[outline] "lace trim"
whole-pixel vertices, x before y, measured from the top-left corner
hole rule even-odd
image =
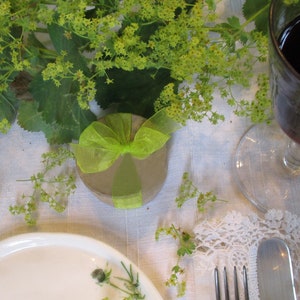
[[[257,214],[253,213],[245,216],[238,212],[234,211],[227,214],[224,218],[220,219],[206,220],[197,225],[194,230],[197,242],[197,250],[194,257],[195,265],[198,272],[203,273],[208,271],[212,272],[216,265],[222,269],[224,265],[229,270],[236,266],[241,275],[244,264],[248,270],[248,275],[249,293],[250,299],[259,299],[257,279],[256,255],[258,246],[261,241],[268,238],[275,237],[280,238],[286,242],[290,249],[292,260],[295,284],[299,287],[300,253],[300,217],[291,213],[286,211],[270,210],[265,214],[264,218],[260,218]],[[298,300],[300,298],[300,291],[298,287],[296,290]],[[242,276],[239,275],[240,287],[242,287]]]

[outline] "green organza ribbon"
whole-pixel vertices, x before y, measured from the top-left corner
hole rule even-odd
[[[134,137],[131,137],[132,133],[132,115],[127,113],[119,113],[107,115],[104,119],[104,122],[94,122],[85,129],[80,136],[78,144],[72,144],[77,163],[83,173],[94,173],[103,171],[109,168],[120,156],[123,158],[120,166],[116,172],[113,180],[112,197],[115,206],[119,208],[132,208],[142,206],[142,189],[141,182],[136,170],[132,157],[139,159],[144,159],[163,147],[170,137],[170,134],[180,128],[179,124],[167,116],[165,110],[161,110],[145,121],[137,131]]]

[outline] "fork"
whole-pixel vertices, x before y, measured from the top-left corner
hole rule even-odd
[[[220,285],[219,275],[219,271],[217,267],[216,267],[214,271],[215,293],[216,291],[216,300],[221,300]],[[247,275],[247,271],[245,266],[243,266],[243,282],[244,294],[245,300],[249,300],[248,280]],[[229,300],[230,299],[229,294],[229,289],[226,266],[223,270],[223,274],[224,294],[225,300]],[[235,300],[240,300],[239,291],[238,281],[237,270],[236,266],[234,266],[233,274],[234,276],[234,292]]]

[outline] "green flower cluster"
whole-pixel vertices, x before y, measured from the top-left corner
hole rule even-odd
[[[76,187],[75,183],[76,179],[75,173],[68,170],[66,163],[67,161],[74,158],[72,152],[61,146],[55,150],[42,154],[42,158],[43,170],[31,176],[29,179],[21,180],[19,181],[30,181],[33,186],[33,190],[31,194],[21,196],[20,203],[18,203],[9,207],[10,212],[14,215],[23,215],[25,220],[28,225],[36,225],[37,217],[37,211],[40,203],[46,203],[55,211],[61,213],[65,210],[67,203],[68,197],[75,191]],[[58,175],[54,175],[56,171],[60,171]]]
[[[10,125],[9,121],[5,118],[1,120],[0,125],[0,132],[3,133],[7,133],[11,126]]]
[[[32,76],[31,90],[34,102],[18,105],[12,101],[8,103],[0,100],[0,108],[10,105],[19,109],[19,124],[25,128],[34,131],[43,130],[51,143],[67,142],[78,138],[83,129],[96,118],[89,111],[89,102],[95,99],[103,109],[116,104],[119,110],[142,114],[147,117],[165,106],[170,116],[182,123],[189,119],[200,121],[207,117],[213,124],[225,118],[213,108],[213,100],[217,93],[232,105],[240,115],[251,115],[256,120],[263,120],[270,101],[259,92],[256,99],[259,103],[252,113],[251,99],[241,103],[232,97],[231,88],[237,84],[248,88],[254,64],[266,60],[266,51],[265,36],[254,30],[249,32],[245,30],[248,20],[242,25],[237,17],[232,17],[223,22],[216,12],[219,0],[75,0],[71,1],[59,0],[3,0],[0,5],[0,92],[7,92],[18,74],[25,72]],[[153,84],[160,81],[157,89],[140,88]],[[27,117],[29,113],[36,117],[34,122]],[[136,76],[129,76],[131,72],[136,72]],[[62,108],[66,115],[61,117]],[[258,88],[267,89],[264,84]]]

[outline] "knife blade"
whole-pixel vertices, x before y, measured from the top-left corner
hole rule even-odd
[[[296,296],[293,275],[292,266],[289,248],[283,240],[276,238],[271,238],[260,243],[257,254],[257,258],[258,286],[261,300],[296,300]]]

